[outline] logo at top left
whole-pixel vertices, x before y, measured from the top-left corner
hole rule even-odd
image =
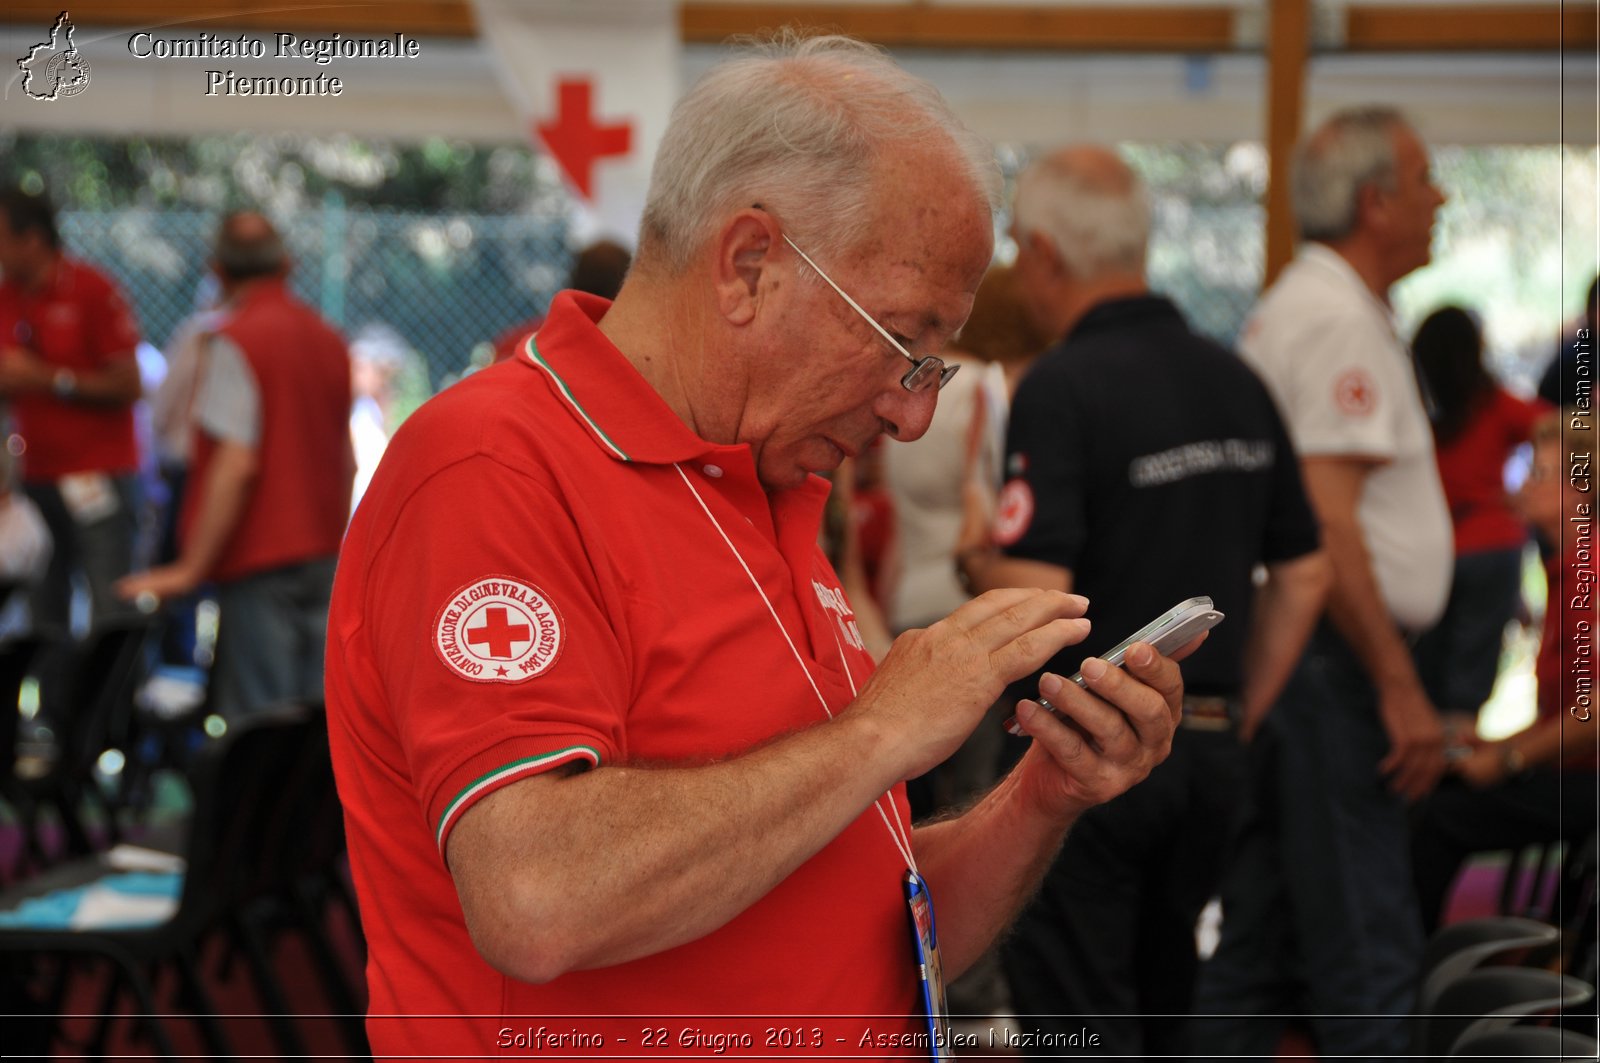
[[[75,28],[67,11],[62,11],[51,28],[49,39],[31,47],[26,55],[16,62],[23,74],[22,85],[24,93],[31,99],[49,102],[78,95],[88,87],[90,79],[90,66],[74,43]]]

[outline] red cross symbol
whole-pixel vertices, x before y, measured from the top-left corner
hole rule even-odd
[[[631,145],[631,124],[627,122],[609,125],[597,125],[592,115],[592,83],[589,78],[559,80],[557,119],[553,122],[538,121],[534,130],[585,200],[592,200],[592,172],[595,161],[599,158],[629,154]]]
[[[1352,369],[1344,373],[1335,383],[1335,394],[1337,405],[1343,414],[1357,416],[1364,416],[1371,413],[1377,403],[1377,391],[1373,382],[1365,371],[1358,369]]]
[[[1007,546],[1017,542],[1030,525],[1034,509],[1033,495],[1026,481],[1019,479],[1013,479],[1005,484],[999,495],[991,535],[996,543]]]
[[[525,624],[512,625],[508,621],[505,607],[489,607],[484,612],[485,626],[467,629],[466,640],[469,646],[487,645],[490,658],[507,659],[512,657],[513,641],[531,641],[531,627]]]

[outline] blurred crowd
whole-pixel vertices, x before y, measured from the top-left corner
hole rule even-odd
[[[920,442],[884,441],[842,473],[836,554],[864,627],[882,631],[877,644],[942,617],[970,594],[995,586],[1036,585],[1086,593],[1095,631],[1049,670],[1065,675],[1171,605],[1204,593],[1229,617],[1185,664],[1186,714],[1169,760],[1129,793],[1083,816],[1014,933],[951,991],[956,1013],[1016,1013],[1067,1038],[1085,1015],[1118,1053],[1273,1055],[1287,1016],[1303,1015],[1321,1053],[1383,1055],[1406,1053],[1424,942],[1447,918],[1451,896],[1474,855],[1568,842],[1579,851],[1594,833],[1596,738],[1586,712],[1596,613],[1584,590],[1588,541],[1595,284],[1582,319],[1565,324],[1536,394],[1521,394],[1488,371],[1482,322],[1471,308],[1443,305],[1403,336],[1387,299],[1391,285],[1428,261],[1434,214],[1446,195],[1432,182],[1426,148],[1401,114],[1380,108],[1335,115],[1300,147],[1294,194],[1303,250],[1249,316],[1236,356],[1198,338],[1143,281],[1150,209],[1137,179],[1108,151],[1083,146],[1037,160],[1020,176],[1012,213],[1017,262],[991,271],[947,360],[962,366]],[[1021,749],[998,726],[1033,684],[1019,684],[953,758],[910,788],[921,815],[948,814],[991,786]],[[1536,689],[1507,682],[1497,721],[1482,711],[1529,641],[1537,645]],[[1196,934],[1206,903],[1219,897],[1222,928]]]
[[[1402,336],[1388,301],[1391,285],[1427,263],[1434,216],[1446,195],[1432,180],[1426,145],[1402,114],[1375,108],[1335,114],[1301,145],[1293,196],[1303,249],[1261,297],[1233,351],[1199,335],[1145,279],[1151,208],[1139,178],[1112,149],[1085,144],[1040,156],[1019,177],[1011,216],[1016,261],[991,268],[944,363],[956,368],[920,441],[882,440],[836,473],[828,543],[868,647],[881,658],[896,635],[931,625],[989,587],[1037,586],[1087,595],[1092,635],[1046,668],[1064,677],[1173,605],[1204,596],[1227,618],[1185,662],[1186,710],[1170,759],[1131,792],[1083,816],[1016,931],[955,987],[956,1012],[1058,1014],[1064,1035],[1090,1015],[1111,1054],[1271,1055],[1285,1015],[1305,1014],[1323,1055],[1404,1055],[1424,937],[1447,919],[1452,891],[1474,853],[1588,838],[1594,831],[1595,734],[1571,715],[1589,697],[1573,655],[1593,659],[1594,607],[1571,581],[1590,565],[1588,462],[1597,286],[1589,286],[1584,320],[1568,325],[1537,394],[1521,394],[1488,371],[1483,325],[1471,307],[1443,306]],[[206,671],[206,711],[231,720],[286,701],[321,701],[328,604],[341,538],[396,425],[392,385],[416,355],[393,329],[375,322],[346,337],[291,291],[289,255],[269,218],[244,211],[220,219],[208,283],[159,353],[143,341],[136,313],[103,272],[63,248],[48,197],[12,190],[0,194],[0,412],[9,423],[0,490],[0,641],[26,634],[51,647],[37,674],[48,685],[95,628],[160,612],[165,662]],[[1025,746],[1002,727],[1020,697],[1035,697],[1038,674],[1003,697],[959,751],[910,790],[919,817],[960,809],[999,779]],[[1521,629],[1537,642],[1536,691],[1521,727],[1482,738],[1483,715]],[[629,267],[628,250],[606,242],[578,254],[569,286],[611,298]],[[538,317],[494,339],[495,359],[537,358]],[[1195,927],[1212,899],[1221,898],[1221,937],[1202,955]],[[207,631],[198,602],[215,603],[217,629]]]

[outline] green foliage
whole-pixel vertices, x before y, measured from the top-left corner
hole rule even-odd
[[[282,229],[294,262],[291,282],[302,295],[347,331],[380,320],[397,329],[422,359],[414,374],[398,382],[400,406],[406,410],[465,369],[473,345],[543,310],[571,263],[567,235],[572,203],[549,161],[518,145],[476,146],[436,138],[408,145],[343,137],[237,134],[188,138],[100,137],[3,131],[0,135],[0,180],[50,192],[58,207],[68,248],[109,270],[129,294],[149,338],[161,344],[192,307],[218,214],[245,206],[268,213]]]
[[[1448,198],[1436,219],[1432,263],[1398,283],[1392,298],[1402,335],[1409,335],[1427,314],[1450,302],[1476,310],[1484,320],[1491,365],[1502,378],[1530,385],[1550,357],[1564,320],[1579,312],[1583,295],[1597,268],[1594,234],[1600,231],[1600,155],[1593,149],[1546,146],[1446,146],[1435,146],[1432,157],[1436,182]],[[1243,142],[1231,145],[1124,145],[1122,150],[1150,187],[1156,212],[1149,267],[1153,285],[1173,295],[1200,328],[1231,341],[1254,299],[1263,271],[1264,198],[1268,161],[1259,143]]]
[[[61,209],[120,210],[133,208],[217,211],[248,205],[280,214],[304,209],[335,193],[350,205],[490,214],[552,209],[566,195],[548,162],[525,147],[468,145],[435,138],[416,144],[400,144],[345,137],[309,138],[288,134],[228,134],[186,138],[104,137],[0,131],[0,173],[7,181],[49,190]]]
[[[204,232],[219,210],[253,206],[286,223],[307,283],[327,313],[352,326],[370,317],[394,322],[427,357],[433,386],[463,366],[468,345],[542,308],[570,260],[564,241],[571,203],[550,162],[521,146],[474,146],[438,138],[409,145],[344,137],[236,134],[177,139],[96,137],[0,131],[0,180],[49,189],[61,209],[81,215],[74,232],[82,251],[125,272],[158,339],[186,306],[204,259]],[[1441,146],[1433,151],[1437,181],[1450,198],[1437,219],[1434,263],[1397,285],[1394,301],[1403,332],[1446,301],[1477,309],[1485,320],[1492,361],[1503,376],[1526,378],[1537,373],[1596,270],[1594,233],[1600,230],[1600,158],[1592,148]],[[1150,188],[1155,213],[1149,265],[1153,286],[1171,295],[1202,330],[1231,342],[1257,294],[1262,274],[1266,156],[1259,143],[1125,145],[1121,149]],[[1009,184],[1028,158],[1027,148],[1002,144],[997,151]],[[108,215],[105,226],[89,224],[91,211]]]
[[[1435,179],[1448,198],[1436,221],[1433,263],[1397,284],[1393,299],[1403,333],[1409,335],[1425,316],[1442,305],[1455,304],[1477,311],[1484,320],[1491,365],[1501,376],[1526,382],[1535,378],[1554,351],[1564,320],[1579,313],[1583,296],[1596,271],[1594,233],[1600,230],[1600,206],[1595,196],[1599,158],[1594,150],[1535,147],[1445,147],[1434,150]]]

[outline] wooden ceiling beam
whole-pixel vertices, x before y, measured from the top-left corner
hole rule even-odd
[[[1423,6],[1353,6],[1345,8],[1345,41],[1339,51],[1432,52],[1445,51],[1553,51],[1563,44],[1568,49],[1593,49],[1600,40],[1594,4],[1572,3],[1568,4]]]
[[[1234,25],[1244,9],[1228,3],[1204,6],[1091,5],[1087,6],[977,5],[914,3],[734,3],[688,0],[677,11],[685,42],[712,43],[778,26],[830,27],[893,48],[983,48],[987,50],[1081,51],[1250,51],[1267,42],[1241,42]],[[1592,48],[1599,43],[1594,6],[1581,3],[1528,5],[1464,3],[1441,6],[1373,3],[1346,7],[1341,41],[1313,47],[1319,51],[1548,51],[1558,47]],[[360,34],[403,32],[419,37],[475,37],[477,29],[468,0],[399,0],[285,8],[275,0],[206,0],[201,17],[185,0],[74,0],[71,16],[86,26],[192,27]],[[59,14],[59,0],[12,0],[0,9],[0,22],[46,26]]]
[[[1294,256],[1297,234],[1290,193],[1290,181],[1294,149],[1301,135],[1311,17],[1309,0],[1271,0],[1266,91],[1267,106],[1267,144],[1269,160],[1269,179],[1266,193],[1265,274],[1264,286],[1269,284]]]
[[[1049,7],[1018,5],[975,6],[908,4],[759,4],[685,2],[680,9],[680,23],[685,41],[716,42],[732,36],[788,25],[834,29],[888,47],[972,48],[991,50],[1146,51],[1227,51],[1235,49],[1234,28],[1235,8],[1228,6],[1087,6]]]
[[[223,30],[318,32],[379,36],[402,32],[410,36],[473,37],[478,33],[471,6],[466,0],[387,0],[379,4],[369,0],[292,8],[271,0],[204,0],[203,4],[179,0],[72,0],[69,10],[75,24],[93,26],[124,26],[159,30],[165,35]],[[47,29],[61,10],[62,0],[8,0],[0,17],[6,23],[38,24]]]
[[[913,3],[813,4],[792,2],[756,4],[687,0],[680,5],[680,25],[685,42],[711,43],[784,25],[834,28],[885,46],[1011,50],[1118,52],[1224,52],[1255,49],[1268,42],[1242,43],[1234,22],[1244,10],[1232,4],[1151,6],[1104,3],[1093,6],[978,5]],[[1600,41],[1592,4],[1547,2],[1538,4],[1358,5],[1345,7],[1343,40],[1334,45],[1312,45],[1317,52],[1546,51],[1558,48],[1593,49]],[[271,31],[334,32],[467,38],[477,35],[473,11],[467,0],[396,0],[285,8],[279,0],[206,0],[200,17],[190,0],[74,0],[70,11],[79,24],[92,25]],[[48,26],[60,11],[60,0],[10,0],[0,12],[0,23]]]

